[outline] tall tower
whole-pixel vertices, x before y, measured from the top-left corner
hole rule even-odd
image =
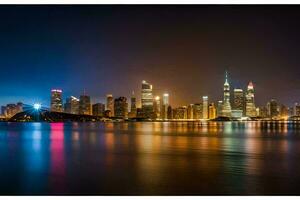
[[[231,117],[231,112],[230,95],[230,86],[228,80],[228,75],[226,70],[225,75],[224,92],[223,107],[222,111],[222,115],[227,117]]]
[[[203,105],[202,103],[203,107],[203,119],[208,119],[209,115],[208,117],[208,96],[204,96],[202,97],[203,101]]]
[[[255,117],[256,115],[256,110],[254,100],[254,87],[252,82],[250,81],[247,88],[246,99],[246,116],[251,117]]]
[[[57,89],[52,89],[51,92],[51,111],[56,112],[62,112],[63,110],[62,92],[62,90],[58,89]]]
[[[137,113],[136,102],[136,98],[133,90],[131,98],[130,115],[130,117],[134,117],[132,118],[136,117]]]
[[[161,114],[161,118],[164,119],[168,119],[168,115],[167,112],[168,114],[169,99],[169,95],[168,93],[164,93],[163,96],[162,103]]]
[[[90,96],[88,96],[84,94],[80,96],[79,101],[79,114],[90,115],[92,114],[91,109],[91,103]]]
[[[160,96],[156,96],[153,103],[153,109],[155,117],[155,118],[159,118],[159,119],[161,118],[160,114],[161,116],[161,103]]]
[[[113,95],[111,94],[107,94],[106,99],[107,100],[106,103],[106,110],[109,110],[111,112],[111,116],[114,116],[114,102]]]
[[[142,108],[143,117],[148,118],[152,118],[153,116],[153,98],[152,89],[152,85],[146,82],[147,81],[142,81],[142,92],[141,90],[142,95],[140,96],[142,96],[141,100]]]

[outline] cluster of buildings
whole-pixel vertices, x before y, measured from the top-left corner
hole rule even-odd
[[[171,107],[169,99],[169,94],[165,93],[160,96],[154,96],[153,91],[153,86],[146,81],[142,81],[141,86],[141,106],[137,108],[137,99],[133,91],[129,100],[123,96],[114,98],[112,94],[106,94],[106,103],[96,103],[92,104],[90,96],[83,94],[78,97],[73,96],[67,97],[63,102],[63,92],[59,89],[51,89],[51,99],[50,110],[53,112],[61,112],[73,114],[90,115],[109,118],[120,118],[124,119],[131,118],[137,118],[161,120],[191,120],[225,118],[236,119],[251,119],[255,118],[272,119],[287,119],[288,116],[300,116],[300,104],[296,103],[294,106],[289,108],[272,98],[265,106],[256,107],[255,100],[254,84],[250,81],[246,89],[240,88],[235,88],[231,90],[227,72],[226,71],[223,89],[223,99],[216,102],[209,101],[209,96],[203,96],[201,100],[193,104],[177,107]],[[9,118],[19,112],[23,111],[23,103],[9,104],[1,107],[2,117]]]

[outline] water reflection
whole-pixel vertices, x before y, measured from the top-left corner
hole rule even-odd
[[[81,194],[299,194],[297,186],[300,182],[300,123],[273,122],[144,122],[128,123],[0,123],[0,193],[35,194],[68,194],[72,193]]]

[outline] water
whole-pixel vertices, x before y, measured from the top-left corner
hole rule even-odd
[[[251,194],[256,195],[299,194],[300,178],[300,123],[223,122],[203,124],[187,122],[167,123],[153,122],[137,122],[133,123],[0,123],[0,194],[33,194],[52,195],[56,194],[141,195],[185,195],[194,194],[199,195],[238,194],[242,195]]]

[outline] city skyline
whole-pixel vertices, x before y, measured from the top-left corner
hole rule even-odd
[[[289,106],[300,100],[299,60],[297,55],[299,42],[298,36],[300,31],[297,25],[299,16],[298,6],[223,6],[186,6],[182,7],[172,6],[81,6],[4,6],[0,8],[2,33],[1,41],[1,79],[3,83],[0,87],[1,93],[0,105],[20,101],[29,103],[40,102],[44,105],[49,105],[49,89],[59,88],[65,91],[64,98],[72,95],[79,96],[86,90],[87,94],[94,98],[92,102],[104,102],[106,94],[112,93],[116,96],[125,96],[130,99],[130,90],[139,91],[138,84],[142,79],[153,83],[155,95],[169,92],[173,106],[187,105],[191,102],[196,102],[207,94],[214,103],[222,98],[224,70],[230,71],[231,89],[241,88],[245,91],[249,81],[253,81],[256,89],[256,104],[261,105],[273,98]],[[139,92],[136,97],[140,99]]]

